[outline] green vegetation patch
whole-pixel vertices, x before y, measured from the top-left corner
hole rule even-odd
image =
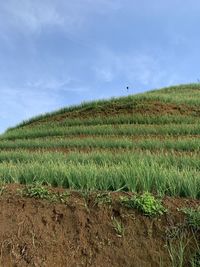
[[[69,194],[68,192],[62,193],[55,193],[50,191],[46,188],[40,185],[30,185],[28,186],[27,186],[20,191],[22,195],[22,196],[32,198],[40,199],[44,199],[49,200],[55,202],[62,202],[62,203],[66,202],[69,196]]]
[[[129,208],[136,208],[143,213],[148,216],[155,216],[164,214],[166,211],[165,207],[164,207],[159,199],[157,199],[151,194],[147,192],[146,192],[141,195],[137,195],[130,198],[126,197],[121,197],[120,200],[122,204]]]

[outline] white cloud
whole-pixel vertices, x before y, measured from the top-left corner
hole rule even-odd
[[[111,11],[118,11],[123,7],[124,1],[124,0],[92,0],[88,0],[84,1],[87,2],[89,7],[93,10],[94,10],[98,13],[104,13],[104,14]]]
[[[128,53],[124,53],[120,52],[116,53],[115,52],[104,47],[100,47],[99,50],[99,54],[98,59],[96,65],[93,69],[98,80],[102,82],[111,82],[115,80],[121,80],[121,82],[127,82],[131,84],[137,84],[145,86],[151,85],[156,87],[162,85],[163,81],[167,84],[171,84],[173,82],[178,80],[177,76],[168,69],[164,69],[163,64],[159,61],[162,60],[158,57],[144,53],[141,51],[133,51]]]
[[[58,91],[62,88],[66,86],[70,83],[71,79],[69,78],[70,79],[60,80],[51,78],[45,79],[47,80],[40,78],[42,79],[40,79],[36,81],[29,81],[26,83],[26,87],[29,88],[34,89],[38,90],[37,89],[49,90],[53,91],[52,90]]]
[[[82,85],[80,85],[79,81],[71,78],[61,79],[59,79],[48,77],[45,78],[40,78],[39,80],[29,81],[23,86],[24,90],[32,91],[45,92],[50,93],[57,94],[61,95],[64,92],[70,92],[79,93],[88,91],[90,89],[86,86]]]
[[[58,98],[55,94],[50,93],[46,91],[36,91],[19,88],[20,89],[9,88],[3,89],[1,89],[1,96],[0,117],[3,118],[9,118],[14,117],[27,118],[36,114],[50,110],[51,110],[57,107],[59,103]]]
[[[62,80],[63,79],[58,80],[49,78],[50,79],[41,79],[37,81],[28,81],[25,85],[13,87],[8,87],[0,85],[1,100],[0,111],[0,119],[1,123],[0,128],[0,133],[6,128],[14,125],[24,120],[42,113],[49,112],[58,109],[63,106],[63,99],[66,95],[66,92],[70,94],[74,95],[78,98],[83,93],[90,91],[90,88],[86,86],[82,86],[75,81],[70,79]]]
[[[113,71],[112,67],[108,66],[100,66],[98,67],[94,67],[95,72],[98,79],[103,81],[104,82],[110,82],[114,79],[115,75],[114,70]]]
[[[1,15],[0,22],[0,27],[1,31],[4,27],[7,29],[10,27],[12,28],[16,28],[24,33],[41,32],[45,27],[52,26],[57,26],[66,32],[73,32],[77,30],[83,29],[88,22],[89,25],[91,17],[100,14],[105,14],[109,12],[114,12],[118,11],[121,7],[121,0],[94,0],[76,0],[72,1],[58,0],[50,1],[52,0],[11,0],[1,1],[0,6]]]
[[[14,111],[14,116],[23,114],[24,117],[27,118],[36,114],[45,112],[50,111],[60,106],[60,100],[63,96],[63,92],[72,92],[76,94],[86,92],[90,90],[87,86],[82,86],[75,81],[71,79],[67,79],[63,80],[48,78],[50,79],[41,79],[37,81],[30,81],[21,86],[13,87],[6,87],[2,85],[0,87],[1,98],[0,113],[0,117],[5,119],[11,117]]]
[[[0,132],[4,131],[7,128],[13,126],[21,121],[37,115],[43,113],[58,109],[60,106],[60,97],[56,93],[52,93],[47,91],[37,90],[29,90],[22,88],[4,88],[5,89],[0,88],[1,95],[0,116],[0,122],[1,120],[0,128]]]
[[[25,29],[30,31],[41,30],[42,27],[46,25],[61,25],[63,22],[62,18],[59,14],[56,9],[52,4],[48,5],[47,1],[40,1],[40,2],[36,0],[35,1],[27,0],[8,0],[0,4],[0,7],[3,11],[2,22],[3,24],[7,24],[7,26],[17,27],[19,29]]]

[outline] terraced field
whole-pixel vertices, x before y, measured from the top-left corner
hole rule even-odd
[[[120,192],[124,194],[149,192],[163,198],[172,197],[170,201],[183,197],[183,203],[196,207],[199,205],[200,191],[200,84],[192,84],[172,87],[131,96],[87,103],[81,105],[62,109],[58,111],[33,118],[7,130],[0,138],[0,181],[4,184],[14,183],[27,185],[32,184],[50,186],[79,191],[86,196],[95,191],[106,192]],[[155,255],[150,259],[143,262],[140,257],[135,265],[129,261],[113,265],[108,262],[106,266],[167,266],[171,261],[172,266],[197,266],[190,262],[187,256],[181,264],[176,263],[174,259],[180,256],[175,257],[168,246],[168,256],[165,255],[164,260],[159,262]],[[90,264],[84,261],[84,265],[68,265],[71,266],[104,266],[100,263]]]
[[[199,85],[190,85],[154,91],[143,94],[105,101],[100,101],[82,104],[81,106],[66,108],[54,113],[40,116],[23,123],[15,128],[8,130],[0,139],[0,161],[0,174],[1,180],[8,182],[31,183],[35,181],[49,185],[75,189],[125,191],[137,192],[146,191],[173,196],[181,196],[199,198],[200,194],[199,152],[200,148],[200,90]]]

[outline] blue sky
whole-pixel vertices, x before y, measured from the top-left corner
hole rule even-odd
[[[158,0],[75,0],[71,1],[65,0],[7,0],[0,3],[0,132],[22,120],[41,113],[55,110],[61,107],[94,99],[105,98],[116,96],[126,95],[126,85],[130,86],[130,93],[134,93],[175,84],[195,82],[200,78],[200,32],[199,28],[200,22],[200,0],[170,0],[166,1]]]

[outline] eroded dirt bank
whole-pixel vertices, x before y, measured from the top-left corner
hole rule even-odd
[[[183,199],[165,198],[163,203],[168,210],[164,215],[154,218],[150,218],[133,209],[129,209],[121,204],[118,200],[120,193],[115,193],[111,194],[112,202],[106,201],[97,201],[96,194],[89,195],[76,192],[71,192],[64,203],[54,202],[47,200],[23,197],[18,190],[22,186],[10,185],[1,193],[0,200],[0,258],[1,262],[0,266],[6,267],[15,266],[33,266],[37,267],[42,266],[66,266],[72,267],[85,266],[100,267],[113,266],[120,267],[124,266],[139,267],[144,267],[171,266],[171,260],[169,254],[168,238],[176,238],[175,244],[178,244],[178,236],[173,235],[185,222],[185,216],[176,208],[189,207],[198,207],[199,201]],[[189,259],[185,266],[189,266]],[[198,239],[198,232],[195,237]]]

